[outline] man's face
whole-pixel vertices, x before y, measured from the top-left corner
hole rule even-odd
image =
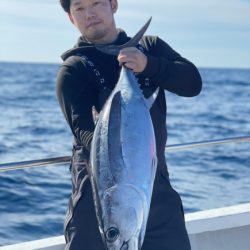
[[[113,15],[117,8],[117,0],[101,0],[71,0],[70,11],[69,15],[70,19],[74,25],[78,28],[82,35],[88,40],[94,43],[100,43],[111,42],[115,38],[116,34],[116,29]]]

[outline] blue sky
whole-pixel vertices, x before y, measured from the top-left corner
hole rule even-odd
[[[157,35],[164,39],[172,47],[177,51],[200,67],[237,67],[250,68],[250,1],[244,0],[158,0],[151,1],[146,0],[118,0],[119,4],[119,9],[116,15],[117,26],[126,30],[129,35],[133,35],[151,15],[153,19],[147,34]],[[67,17],[59,5],[59,0],[0,0],[0,61],[46,62],[61,63],[60,54],[74,45],[79,35],[77,30],[72,26]]]

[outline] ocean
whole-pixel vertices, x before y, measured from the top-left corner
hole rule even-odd
[[[6,63],[0,63],[0,163],[12,162],[63,156],[71,154],[72,136],[61,112],[55,94],[55,84],[56,76],[59,65],[51,64]],[[199,96],[191,98],[185,98],[166,92],[168,108],[167,124],[168,130],[168,145],[217,139],[245,136],[250,136],[250,69],[231,69],[199,68],[203,81],[203,90]],[[44,238],[63,234],[63,223],[71,188],[69,164],[49,166],[0,173],[0,246],[19,242]],[[233,143],[179,152],[167,152],[166,157],[172,185],[180,193],[186,213],[202,210],[250,202],[250,143]]]

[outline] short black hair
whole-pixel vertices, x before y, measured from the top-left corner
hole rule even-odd
[[[60,0],[60,3],[65,12],[69,13],[70,11],[70,6],[71,0]]]
[[[70,8],[71,0],[60,0],[60,3],[65,12],[70,13]],[[111,0],[110,1],[111,3]]]

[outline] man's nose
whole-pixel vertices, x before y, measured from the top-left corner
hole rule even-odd
[[[87,19],[94,17],[95,17],[95,12],[94,14],[93,8],[89,7],[91,8],[86,8],[85,15]]]

